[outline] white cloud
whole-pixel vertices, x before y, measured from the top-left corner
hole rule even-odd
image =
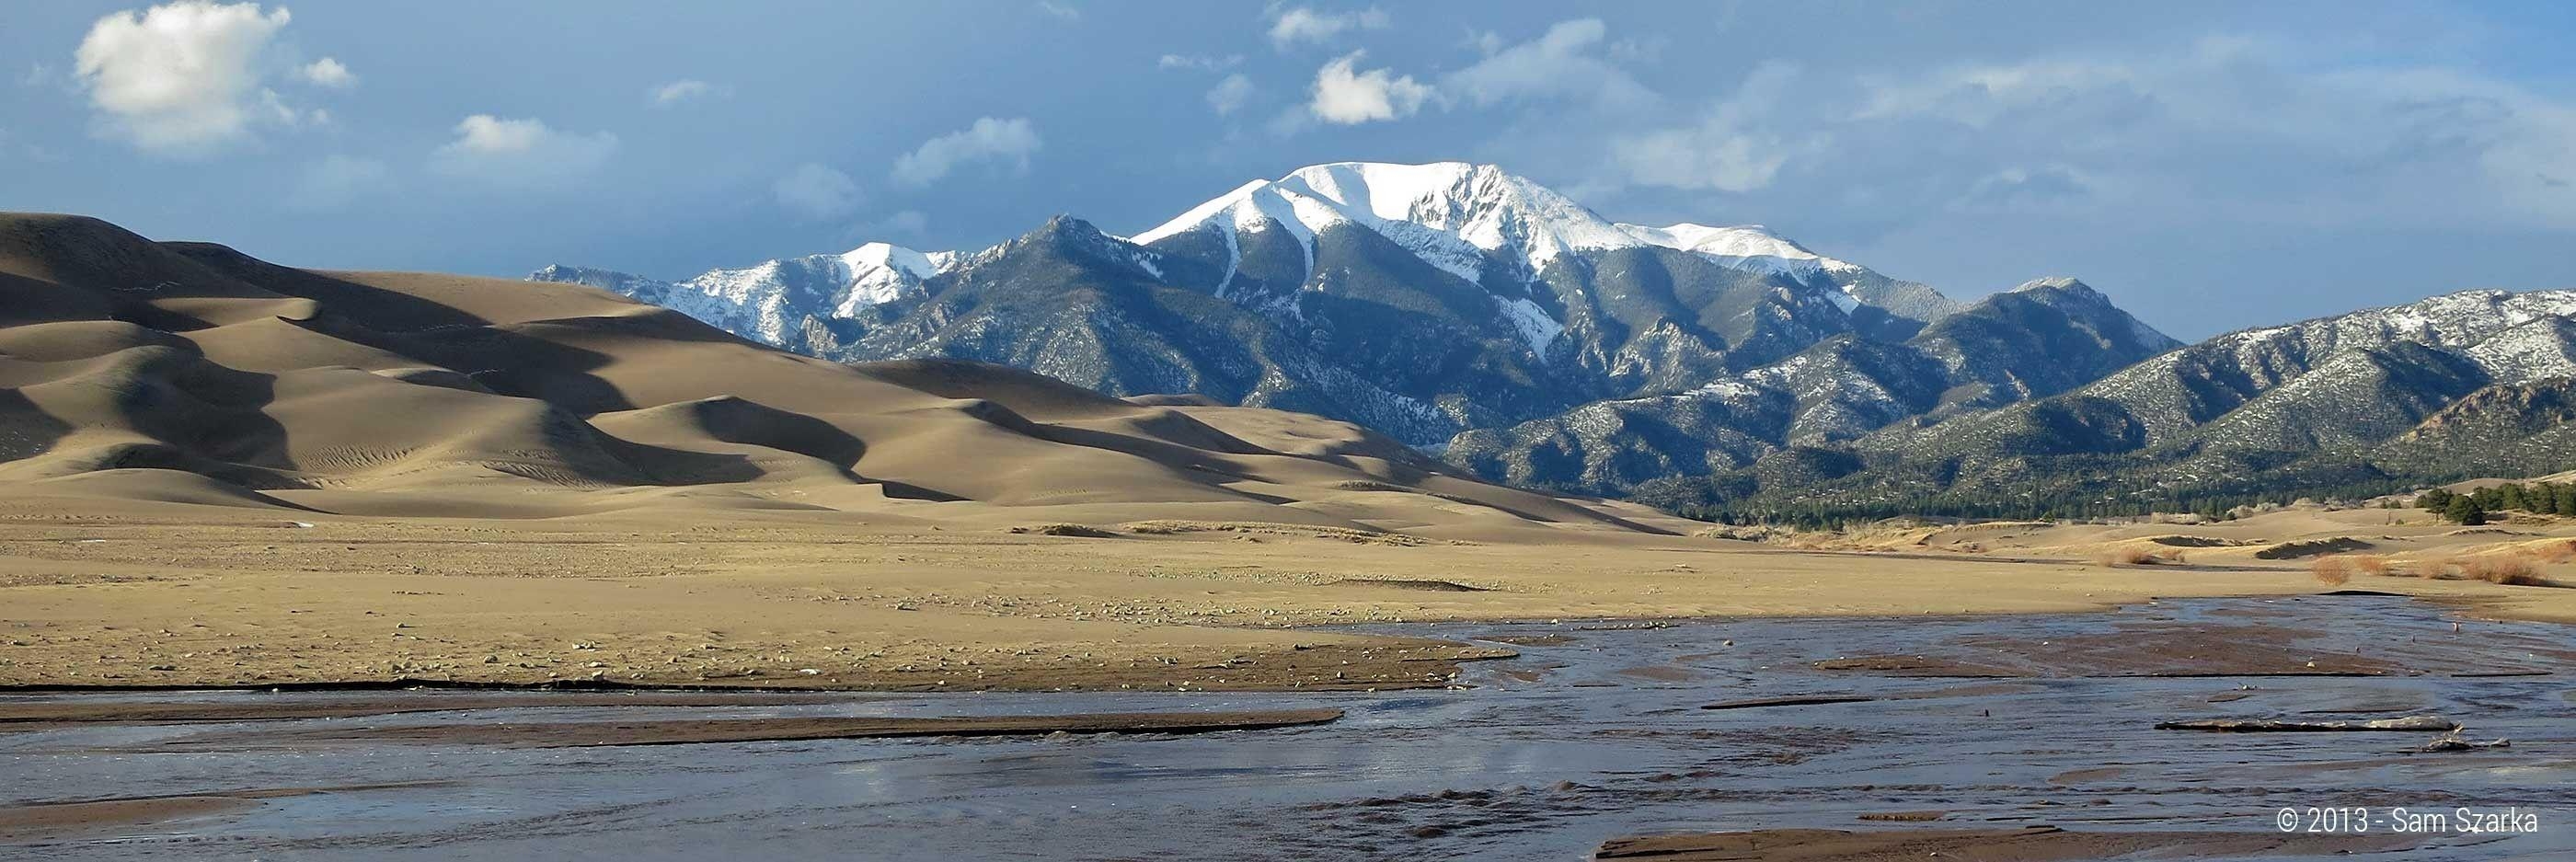
[[[1278,49],[1286,50],[1301,42],[1325,42],[1345,32],[1360,29],[1384,29],[1390,25],[1391,19],[1387,13],[1375,7],[1348,13],[1320,13],[1308,7],[1293,7],[1275,17],[1268,37]]]
[[[2048,165],[2035,168],[2006,167],[1978,180],[1951,204],[1953,208],[1966,212],[2044,212],[2062,209],[2081,203],[2093,193],[2094,184],[2086,179],[2081,171],[2062,165]]]
[[[1078,20],[1082,17],[1080,10],[1068,4],[1049,0],[1040,0],[1036,5],[1041,11],[1060,19],[1070,21]]]
[[[857,185],[845,172],[818,163],[805,163],[773,183],[773,193],[780,205],[816,221],[845,216],[855,211],[865,199]]]
[[[2223,224],[2235,231],[2576,229],[2576,99],[2469,68],[2417,65],[2313,43],[2213,38],[2074,52],[2044,50],[1999,61],[1931,65],[1883,64],[1863,74],[1771,63],[1686,111],[1660,107],[1586,115],[1581,123],[1566,122],[1564,100],[1531,101],[1487,150],[1508,163],[1594,165],[1575,180],[1608,190],[1649,187],[1728,195],[1724,206],[1781,221],[1823,220],[1858,234],[1947,229],[1965,223],[2113,218],[2169,230]],[[1440,105],[1473,104],[1475,91],[1444,77]]]
[[[1626,38],[1610,43],[1606,55],[1613,61],[1651,64],[1660,62],[1670,42],[1669,38],[1660,34],[1640,38],[1634,37]]]
[[[197,156],[250,138],[258,124],[296,120],[297,114],[263,85],[263,54],[291,16],[285,8],[264,12],[257,3],[218,4],[201,0],[183,0],[138,11],[119,12],[97,19],[76,50],[76,72],[108,129],[146,151]]]
[[[359,198],[390,187],[390,174],[386,164],[376,159],[338,155],[333,155],[306,167],[286,200],[292,208],[313,211],[338,210]]]
[[[668,107],[708,97],[724,95],[724,90],[702,80],[690,79],[680,79],[654,87],[648,93],[649,100],[655,107]]]
[[[538,119],[503,119],[485,113],[467,117],[454,127],[456,138],[432,152],[431,167],[441,174],[509,183],[557,183],[600,168],[620,146],[616,135],[605,132],[588,135],[554,130]]]
[[[1688,189],[1704,188],[1739,193],[1767,187],[1794,153],[1820,145],[1820,141],[1792,142],[1767,131],[1762,121],[1798,73],[1794,66],[1776,61],[1764,63],[1751,73],[1731,98],[1717,104],[1696,124],[1623,136],[1613,139],[1610,153],[1632,183]]]
[[[1220,116],[1230,115],[1244,106],[1254,91],[1254,87],[1249,78],[1241,73],[1229,75],[1207,92],[1206,98],[1213,110]]]
[[[932,138],[895,162],[891,176],[896,183],[911,186],[923,186],[943,178],[958,166],[979,161],[1007,162],[1023,173],[1028,170],[1031,156],[1044,144],[1028,118],[1003,119],[980,118],[967,129]]]
[[[1869,96],[1850,115],[1853,120],[1880,120],[1935,116],[1973,126],[1985,126],[2008,112],[2090,92],[2129,87],[2138,81],[2137,71],[2120,63],[2086,59],[2041,59],[2016,64],[1961,66],[1893,78],[1874,77],[1862,79]]]
[[[2151,205],[2177,212],[2224,209],[2237,218],[2294,225],[2467,225],[2576,226],[2576,103],[2462,69],[2390,64],[2383,58],[2321,59],[2312,47],[2241,38],[2208,38],[2136,51],[2036,56],[2013,62],[1965,64],[1861,80],[1862,96],[1841,120],[1967,154],[1951,171],[1976,170],[1951,182],[1953,206],[2028,208],[2044,190],[2051,206],[2101,199],[2130,210]]]
[[[347,89],[355,86],[359,79],[346,66],[335,58],[325,57],[297,68],[296,77],[314,85],[335,89]]]
[[[1490,39],[1482,41],[1490,56],[1443,79],[1443,88],[1479,106],[1521,99],[1550,99],[1582,102],[1588,105],[1615,110],[1650,107],[1659,101],[1658,96],[1626,72],[1599,56],[1608,32],[1602,20],[1589,18],[1559,22],[1537,39],[1505,47]]]
[[[1397,76],[1387,69],[1358,71],[1354,68],[1365,52],[1356,51],[1325,64],[1318,72],[1309,109],[1314,116],[1327,122],[1349,124],[1398,119],[1414,114],[1435,95],[1433,89],[1407,76]]]
[[[895,235],[915,237],[922,235],[928,228],[928,216],[917,210],[903,210],[876,221],[869,222],[861,226],[861,233],[873,235]]]
[[[1244,58],[1240,54],[1223,56],[1164,54],[1157,60],[1157,68],[1163,70],[1173,70],[1177,69],[1190,70],[1217,71],[1229,69],[1240,64]]]

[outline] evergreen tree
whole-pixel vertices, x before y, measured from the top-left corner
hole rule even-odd
[[[2495,485],[2475,490],[2470,496],[2481,510],[2493,511],[2501,508],[2501,492]]]
[[[2470,526],[2482,525],[2486,523],[2486,512],[2473,495],[2455,495],[2443,513],[2443,517],[2455,523]]]
[[[2456,495],[2446,489],[2435,488],[2425,492],[2419,496],[2417,501],[2418,507],[2426,511],[2438,513],[2446,512]]]

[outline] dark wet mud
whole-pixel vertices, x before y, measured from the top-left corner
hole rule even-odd
[[[2343,851],[2392,860],[2576,859],[2576,628],[2460,620],[2440,609],[2382,596],[2164,602],[2108,614],[1969,618],[1740,620],[1651,626],[1585,622],[1400,626],[1390,632],[1511,643],[1522,659],[1468,664],[1463,690],[1390,693],[845,695],[721,704],[486,692],[100,694],[0,696],[0,709],[48,716],[0,730],[1,858],[94,859],[1344,859],[1579,859],[1642,835],[1714,855],[1751,841],[1805,858],[1899,858],[1911,847],[2000,845],[2087,858],[2149,846],[2176,858],[2262,858]],[[988,717],[1014,727],[1075,714],[1339,710],[1332,723],[1197,733],[765,740],[544,748],[492,743],[492,726],[541,726],[539,738],[586,726]],[[2274,818],[2286,807],[2536,812],[2538,833],[2389,835],[2384,822],[2368,840],[2281,839]],[[2161,723],[2256,719],[2328,724],[2422,715],[2464,725],[2465,738],[2511,745],[2425,753],[2436,731],[2218,733],[2156,728]]]

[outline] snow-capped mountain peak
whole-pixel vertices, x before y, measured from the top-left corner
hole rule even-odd
[[[844,253],[774,259],[747,267],[714,269],[683,281],[667,282],[612,271],[550,266],[531,275],[530,279],[587,283],[666,307],[774,346],[789,346],[804,318],[816,309],[827,309],[829,317],[849,319],[865,309],[921,292],[925,280],[957,266],[960,257],[951,251],[926,253],[882,242],[870,242]]]
[[[1600,216],[1551,190],[1490,165],[1444,162],[1414,165],[1344,161],[1301,168],[1276,180],[1255,180],[1130,239],[1144,245],[1194,230],[1265,231],[1275,226],[1289,231],[1311,250],[1314,235],[1344,224],[1370,228],[1443,270],[1481,284],[1487,256],[1524,265],[1524,277],[1535,275],[1550,261],[1570,251],[1631,246],[1638,242]]]
[[[2094,293],[2093,289],[2076,278],[2061,276],[2052,276],[2028,280],[2012,288],[2010,292],[2029,292],[2047,289],[2053,289],[2081,293]]]
[[[919,289],[921,282],[955,265],[956,254],[952,252],[925,253],[881,242],[869,242],[838,257],[846,272],[846,293],[835,307],[835,316],[848,317],[861,307],[894,301],[907,292]]]
[[[918,278],[927,278],[942,270],[955,257],[953,252],[922,253],[911,249],[882,242],[869,242],[841,255],[842,260],[856,272],[865,272],[871,269],[897,268]]]
[[[1372,231],[1436,268],[1493,290],[1498,304],[1509,304],[1561,259],[1571,256],[1597,262],[1599,252],[1661,247],[1689,253],[1723,267],[1778,277],[1826,292],[1808,299],[1831,302],[1847,312],[1869,304],[1902,318],[1927,322],[1956,310],[1957,304],[1927,286],[1889,279],[1854,264],[1821,255],[1760,225],[1714,227],[1690,222],[1657,227],[1612,222],[1551,189],[1492,165],[1451,162],[1412,164],[1341,162],[1303,167],[1274,180],[1253,180],[1128,239],[1146,247],[1197,235],[1216,239],[1227,261],[1215,292],[1228,297],[1250,236],[1282,231],[1305,256],[1305,277],[1314,277],[1317,237],[1341,227],[1358,227]],[[1505,310],[1516,321],[1540,312],[1515,308]],[[1532,337],[1533,346],[1550,340]]]

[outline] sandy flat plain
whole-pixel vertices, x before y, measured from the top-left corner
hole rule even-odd
[[[2104,565],[2053,545],[2054,559],[2014,546],[1971,554],[1931,542],[1901,551],[1810,550],[1688,536],[1491,536],[1408,545],[1301,533],[1288,525],[1150,535],[1103,523],[1100,537],[1035,535],[968,523],[936,530],[883,529],[842,516],[798,513],[685,524],[633,515],[531,521],[349,518],[120,502],[13,500],[0,518],[0,683],[15,686],[243,686],[419,680],[506,684],[593,680],[651,685],[878,689],[1361,688],[1445,685],[1457,659],[1496,654],[1495,647],[1370,637],[1330,628],[1345,623],[1430,620],[2075,612],[2162,597],[2306,593],[2326,590],[2300,559]],[[2399,592],[2459,603],[2475,614],[2562,620],[2576,617],[2576,590],[2362,575],[2341,588]],[[2528,537],[2377,524],[2375,544],[2407,558],[2536,541]],[[2220,528],[2120,527],[2156,535],[2275,532],[2342,514],[2292,512]],[[2013,541],[2067,542],[2090,554],[2106,527],[2024,528]]]

